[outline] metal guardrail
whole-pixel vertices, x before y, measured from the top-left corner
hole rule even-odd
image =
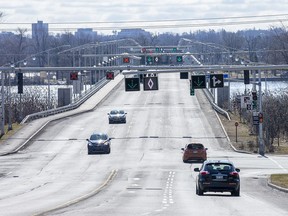
[[[218,106],[214,101],[214,100],[213,96],[209,90],[205,89],[203,89],[203,91],[205,95],[209,101],[213,108],[214,109],[219,113],[225,116],[226,116],[226,118],[230,121],[231,119],[229,113],[223,109]]]
[[[77,108],[93,95],[109,82],[110,81],[105,79],[107,78],[104,78],[101,80],[95,85],[87,91],[86,91],[84,96],[80,98],[76,101],[66,106],[61,107],[53,109],[43,111],[35,113],[28,115],[22,120],[20,124],[24,124],[36,119],[42,118],[53,115],[72,110]],[[219,107],[214,101],[213,96],[207,89],[203,89],[203,91],[205,95],[211,104],[214,109],[219,113],[223,115],[225,115],[228,120],[232,120],[231,119],[228,112]]]
[[[75,102],[65,106],[53,109],[51,109],[35,113],[28,115],[22,120],[20,124],[23,124],[31,121],[37,119],[53,115],[64,112],[72,110],[77,108],[93,95],[109,82],[110,81],[105,79],[107,78],[105,77],[97,83],[91,88],[87,91],[86,91],[84,96],[80,98],[76,101]]]

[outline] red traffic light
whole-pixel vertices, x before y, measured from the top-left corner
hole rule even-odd
[[[130,58],[128,57],[124,57],[123,59],[123,63],[130,63]]]
[[[259,123],[263,123],[263,113],[259,113],[258,115],[259,119]]]
[[[252,98],[255,102],[257,99],[257,92],[253,91],[255,92],[252,92]]]

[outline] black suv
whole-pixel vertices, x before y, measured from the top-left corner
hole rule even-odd
[[[196,194],[201,195],[205,192],[231,192],[231,196],[240,196],[240,179],[239,175],[240,169],[234,167],[233,163],[227,160],[207,160],[202,164],[201,168],[195,168],[194,171],[199,173],[196,179]]]

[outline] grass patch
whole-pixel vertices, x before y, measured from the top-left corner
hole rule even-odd
[[[9,130],[8,132],[8,125],[5,125],[4,130],[5,130],[5,134],[0,138],[0,143],[1,143],[5,140],[6,140],[11,136],[17,132],[17,131],[23,126],[17,123],[13,123],[12,126],[12,130]]]
[[[288,189],[288,174],[272,174],[271,177],[271,183],[281,187],[286,188]]]
[[[239,116],[229,113],[231,118],[231,122],[223,116],[219,116],[224,127],[228,135],[233,146],[237,148],[238,149],[253,152],[257,151],[257,136],[253,134],[252,135],[249,129],[248,125],[240,120]],[[235,123],[237,122],[238,123],[237,130],[237,137],[236,134],[236,128]]]

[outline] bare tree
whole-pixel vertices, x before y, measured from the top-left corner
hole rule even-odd
[[[271,30],[273,34],[272,38],[273,43],[270,44],[270,49],[275,50],[274,54],[273,52],[274,58],[275,63],[283,63],[287,64],[288,62],[288,33],[287,28],[283,23],[281,28],[272,27]]]

